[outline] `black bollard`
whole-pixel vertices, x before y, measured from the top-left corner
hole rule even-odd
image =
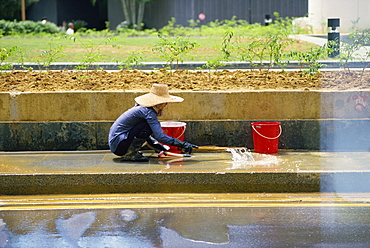
[[[335,57],[339,55],[340,53],[340,33],[337,29],[340,25],[340,19],[338,18],[332,18],[328,19],[328,26],[330,29],[328,33],[328,48],[330,48],[329,57]]]

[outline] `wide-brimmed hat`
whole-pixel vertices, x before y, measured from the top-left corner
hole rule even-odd
[[[162,103],[177,102],[182,102],[184,99],[180,97],[170,95],[168,91],[168,86],[164,84],[153,84],[151,89],[150,92],[144,95],[135,98],[136,103],[137,103],[142,106],[147,107],[151,107]]]

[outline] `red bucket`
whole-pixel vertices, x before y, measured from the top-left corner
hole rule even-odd
[[[280,122],[253,122],[252,124],[253,134],[253,138],[254,148],[255,152],[262,153],[276,153],[278,150],[278,146],[279,138],[282,132]]]
[[[165,134],[171,137],[173,137],[179,139],[180,141],[184,141],[184,135],[186,128],[186,123],[184,122],[164,121],[166,122],[160,122],[164,134]],[[170,148],[169,152],[174,152],[179,153],[178,147],[172,146],[170,146]]]

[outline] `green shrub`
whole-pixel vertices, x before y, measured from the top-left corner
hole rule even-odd
[[[32,34],[49,33],[54,34],[52,33],[57,33],[59,32],[59,28],[53,23],[47,23],[43,24],[42,22],[26,21],[21,21],[19,22],[15,20],[14,21],[0,20],[0,30],[3,30],[2,35],[6,36],[18,34]]]

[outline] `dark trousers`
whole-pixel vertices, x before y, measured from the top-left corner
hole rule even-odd
[[[146,121],[143,121],[136,125],[129,133],[128,138],[120,142],[114,154],[118,156],[123,156],[127,151],[130,145],[135,137],[139,139],[144,139],[144,140],[148,139],[151,134],[152,134],[152,129],[151,131],[150,127]]]

